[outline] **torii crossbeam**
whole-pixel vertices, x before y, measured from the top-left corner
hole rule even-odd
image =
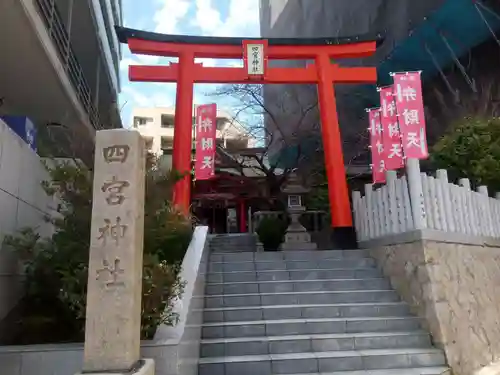
[[[342,67],[337,64],[332,64],[332,59],[367,57],[374,54],[378,45],[384,40],[381,36],[372,37],[295,39],[277,38],[264,40],[256,39],[203,37],[160,34],[118,27],[117,32],[120,42],[127,43],[132,53],[168,57],[178,57],[179,62],[164,66],[129,66],[129,77],[131,81],[154,82],[177,82],[174,135],[173,168],[182,173],[191,171],[192,129],[193,87],[195,83],[270,83],[289,84],[296,83],[317,84],[323,142],[328,183],[332,223],[333,229],[352,229],[352,217],[343,156],[334,89],[334,83],[375,83],[377,79],[376,67]],[[174,189],[174,201],[184,212],[188,212],[190,204],[190,177],[188,175],[177,183]],[[246,62],[244,67],[207,67],[195,62],[195,58],[242,59]],[[293,60],[312,60],[315,62],[303,68],[274,68],[266,66],[270,59]]]

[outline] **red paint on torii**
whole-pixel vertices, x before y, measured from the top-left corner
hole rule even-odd
[[[296,83],[317,84],[325,159],[328,182],[332,224],[334,228],[352,227],[352,217],[343,156],[333,83],[375,83],[377,79],[376,67],[342,67],[331,63],[331,59],[368,57],[375,53],[377,44],[382,39],[363,41],[358,38],[346,39],[341,41],[333,39],[313,39],[309,45],[300,40],[271,39],[266,41],[265,52],[267,59],[302,60],[311,60],[315,62],[303,68],[271,68],[267,67],[263,76],[250,78],[245,68],[229,67],[207,67],[195,62],[195,58],[242,59],[244,55],[243,40],[235,38],[216,38],[163,35],[121,28],[117,28],[120,41],[128,44],[132,53],[167,57],[179,57],[179,62],[164,66],[129,66],[129,77],[131,81],[154,82],[177,82],[174,135],[173,168],[181,172],[189,172],[191,167],[193,88],[195,83],[274,83],[287,84]],[[189,212],[190,200],[190,175],[186,176],[176,184],[174,191],[174,202],[185,212]],[[254,43],[263,43],[263,40],[255,39]]]

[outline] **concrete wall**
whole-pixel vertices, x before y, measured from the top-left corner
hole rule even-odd
[[[4,236],[24,227],[37,227],[41,235],[46,236],[52,234],[52,226],[43,219],[53,213],[54,201],[46,195],[41,186],[41,182],[49,179],[48,173],[37,154],[27,146],[25,142],[12,131],[4,122],[0,120],[0,241],[3,242]],[[4,246],[0,246],[0,321],[18,301],[22,294],[22,277],[17,260],[13,252]]]
[[[393,286],[419,317],[423,318],[423,326],[431,332],[435,344],[445,350],[449,364],[455,375],[468,375],[496,360],[500,359],[500,295],[496,291],[500,282],[500,245],[477,237],[451,236],[441,232],[408,233],[397,237],[388,237],[383,241],[364,243],[364,247],[371,246],[370,252]]]
[[[153,340],[141,342],[141,357],[155,359],[155,375],[196,375],[198,366],[204,296],[206,267],[208,262],[209,249],[208,242],[208,227],[197,227],[183,262],[183,269],[181,273],[181,279],[186,282],[185,290],[180,301],[175,305],[174,309],[179,315],[179,323],[174,327],[159,327]],[[52,345],[39,345],[0,347],[0,375],[61,375],[76,374],[81,372],[83,361],[83,344],[56,344]]]

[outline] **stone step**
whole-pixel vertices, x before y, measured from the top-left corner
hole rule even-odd
[[[333,372],[321,373],[321,375],[450,375],[451,373],[449,368],[445,367],[420,367],[418,368],[405,368],[393,369],[371,370],[349,371],[337,371]],[[304,373],[302,374],[292,374],[295,375],[317,375],[320,373]],[[285,375],[292,375],[290,374],[282,374]]]
[[[232,254],[239,250],[243,253],[255,252],[256,251],[256,247],[254,246],[250,246],[252,247],[242,247],[216,248],[211,248],[212,253],[217,254],[223,254],[228,253]]]
[[[226,295],[252,293],[273,293],[296,292],[330,291],[337,290],[372,290],[370,289],[381,290],[390,289],[390,283],[385,278],[365,278],[361,279],[335,279],[313,280],[291,280],[277,281],[255,282],[219,283],[207,283],[205,290],[206,295],[214,295],[221,294]]]
[[[394,348],[430,348],[431,344],[429,335],[421,330],[412,332],[380,332],[337,334],[302,335],[288,336],[261,337],[245,338],[201,340],[201,358],[232,356],[278,354],[309,352],[319,352],[343,350],[387,349]]]
[[[223,254],[211,254],[209,260],[216,262],[248,261],[297,260],[309,260],[328,259],[365,258],[369,257],[368,251],[364,250],[323,250],[319,251],[291,251],[281,252],[283,251],[269,252],[243,253]]]
[[[248,356],[200,358],[199,375],[212,375],[216,374],[233,375],[256,375],[315,373],[350,370],[395,369],[413,367],[436,367],[445,365],[445,358],[442,351],[430,348],[402,348],[398,349],[382,349],[351,351],[338,351],[306,353],[279,354]]]
[[[307,260],[256,261],[222,262],[210,262],[208,266],[208,272],[226,272],[249,271],[280,270],[325,269],[345,269],[368,268],[376,266],[373,258],[354,258],[352,259],[329,259]]]
[[[247,321],[221,322],[213,323],[204,323],[202,326],[202,338],[205,339],[272,336],[301,335],[336,333],[390,332],[398,331],[409,331],[420,330],[420,323],[418,318],[411,316],[397,317],[374,317],[332,318],[294,319]]]
[[[208,308],[203,310],[203,318],[206,323],[244,321],[275,320],[286,319],[300,319],[354,317],[391,317],[410,316],[409,306],[403,302],[394,302],[372,303],[340,304],[300,305],[285,305],[223,308]]]
[[[326,270],[314,268],[315,269],[288,270],[266,271],[255,271],[213,272],[207,274],[207,283],[227,283],[253,281],[268,281],[291,280],[311,280],[334,279],[353,279],[381,277],[380,271],[373,267],[368,268],[338,269],[330,269]]]
[[[231,295],[215,295],[205,296],[205,308],[212,308],[246,306],[292,305],[315,304],[349,303],[378,302],[394,302],[399,301],[399,297],[394,290],[389,289],[385,290],[360,290],[338,291],[304,292],[278,293],[235,294]]]

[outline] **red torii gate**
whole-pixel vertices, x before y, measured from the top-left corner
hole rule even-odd
[[[265,83],[288,84],[296,83],[317,84],[323,142],[331,211],[332,227],[338,229],[352,228],[352,217],[343,156],[333,83],[375,83],[377,79],[376,67],[343,67],[331,63],[331,59],[368,57],[374,54],[378,45],[383,40],[381,36],[373,38],[354,37],[350,38],[318,38],[310,39],[298,38],[251,39],[204,37],[160,34],[125,28],[117,27],[116,30],[121,43],[127,43],[132,53],[168,57],[179,57],[179,62],[164,66],[129,66],[129,77],[130,81],[155,82],[177,82],[174,135],[173,168],[182,173],[191,171],[193,87],[195,83]],[[188,212],[190,204],[190,176],[186,175],[174,188],[174,201],[184,212]],[[245,68],[228,67],[205,67],[199,63],[195,63],[195,58],[245,59]],[[267,68],[267,59],[296,60],[312,60],[315,62],[303,68]],[[258,75],[251,74],[247,61],[248,44],[259,47]]]

